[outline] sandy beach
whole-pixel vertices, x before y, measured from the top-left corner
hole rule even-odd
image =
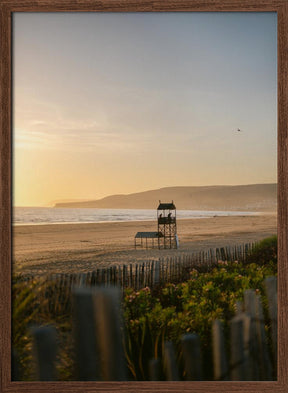
[[[257,216],[217,217],[202,219],[192,219],[178,220],[177,226],[180,245],[178,250],[166,250],[134,248],[134,237],[137,231],[153,231],[157,230],[155,222],[148,221],[86,224],[60,224],[15,226],[13,230],[13,273],[29,273],[38,274],[62,272],[86,272],[116,264],[123,264],[143,261],[183,253],[195,252],[213,247],[231,246],[260,240],[277,232],[277,219],[276,214],[262,214]]]

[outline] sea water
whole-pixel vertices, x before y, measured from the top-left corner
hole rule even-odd
[[[87,208],[64,208],[42,207],[15,207],[12,214],[13,224],[18,225],[44,224],[81,223],[92,223],[115,222],[144,221],[156,220],[157,216],[157,211],[154,209],[109,209]],[[198,219],[219,216],[232,216],[255,215],[259,214],[255,212],[235,211],[210,211],[188,210],[176,210],[177,218],[181,219],[198,218]]]

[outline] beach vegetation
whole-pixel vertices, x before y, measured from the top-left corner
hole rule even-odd
[[[228,331],[229,322],[235,314],[235,305],[237,301],[243,301],[243,295],[245,290],[253,288],[262,296],[265,315],[267,316],[267,301],[263,284],[265,278],[276,274],[275,266],[271,265],[260,266],[256,263],[246,264],[234,262],[219,261],[218,266],[208,273],[201,273],[194,268],[188,281],[177,284],[166,284],[151,292],[146,288],[136,292],[130,288],[126,290],[124,300],[124,312],[127,337],[127,343],[126,353],[129,360],[128,364],[132,375],[137,379],[144,380],[148,378],[147,370],[149,358],[161,358],[165,341],[172,341],[180,349],[180,341],[183,334],[188,333],[195,333],[199,335],[205,364],[207,365],[205,379],[212,379],[212,360],[211,333],[212,323],[216,318],[223,322],[225,332],[229,343]],[[269,329],[268,321],[265,329]]]
[[[275,235],[264,239],[258,243],[256,243],[254,247],[249,251],[247,256],[246,259],[246,263],[248,264],[253,262],[259,265],[266,265],[268,264],[277,265],[277,235]]]
[[[130,380],[149,380],[149,360],[162,358],[165,341],[172,341],[177,349],[179,363],[181,366],[181,337],[186,333],[196,333],[200,339],[205,372],[204,379],[209,380],[213,379],[212,370],[212,358],[211,335],[212,322],[216,319],[222,321],[226,340],[229,344],[229,322],[235,314],[235,303],[242,302],[245,289],[255,289],[257,294],[261,295],[263,305],[266,330],[269,334],[271,327],[268,319],[267,300],[263,283],[266,277],[277,275],[277,237],[267,239],[254,248],[245,262],[220,260],[209,269],[191,269],[189,279],[178,283],[160,283],[152,288],[146,287],[139,290],[128,288],[124,289],[122,302],[124,322],[123,327],[125,353]],[[58,364],[57,368],[59,380],[75,380],[74,353],[71,298],[67,296],[66,301],[53,282],[37,279],[26,281],[18,277],[13,277],[12,305],[13,325],[12,332],[12,347],[17,355],[22,380],[33,380],[32,363],[32,340],[30,330],[34,325],[54,325],[57,331],[59,344]]]

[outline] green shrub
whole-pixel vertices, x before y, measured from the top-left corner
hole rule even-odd
[[[248,265],[236,262],[219,261],[218,266],[208,273],[201,273],[193,268],[189,281],[177,284],[167,284],[163,286],[156,296],[152,296],[148,288],[137,291],[127,290],[124,299],[124,312],[127,340],[126,353],[132,378],[143,380],[148,379],[147,364],[152,357],[161,358],[164,341],[173,341],[176,347],[179,346],[181,336],[186,333],[197,333],[200,338],[205,366],[205,380],[213,380],[211,358],[211,329],[213,320],[219,319],[223,322],[227,341],[229,337],[229,322],[235,313],[235,302],[243,300],[243,294],[246,289],[255,289],[262,297],[265,315],[267,315],[267,305],[263,283],[264,279],[275,274],[275,266],[269,264],[261,266],[253,262]]]
[[[274,235],[263,240],[256,244],[254,248],[251,250],[246,259],[246,264],[253,263],[255,263],[259,265],[266,265],[270,264],[276,266],[277,266],[277,235]]]

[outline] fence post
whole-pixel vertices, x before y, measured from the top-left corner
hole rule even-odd
[[[96,289],[93,296],[94,304],[94,310],[96,329],[101,358],[102,374],[104,380],[109,381],[122,381],[126,379],[126,374],[125,359],[122,341],[122,335],[121,328],[122,324],[120,302],[120,290],[114,286],[109,288],[104,288]]]
[[[202,381],[202,365],[201,352],[200,341],[198,335],[194,334],[185,334],[181,339],[181,345],[184,363],[185,379],[191,381]]]
[[[139,289],[138,282],[138,264],[136,264],[135,269],[135,289],[137,290]]]
[[[101,285],[105,285],[106,287],[106,270],[107,269],[103,268],[101,270]]]
[[[272,336],[273,350],[273,357],[276,364],[277,360],[277,278],[275,277],[267,277],[264,282],[268,301],[268,305],[269,317],[271,321]]]
[[[100,278],[100,269],[96,269],[96,271],[95,284],[99,284]]]
[[[254,351],[255,357],[258,361],[259,369],[259,380],[271,380],[271,364],[270,359],[268,354],[268,350],[266,340],[264,326],[264,320],[262,306],[261,301],[259,296],[256,296],[255,290],[245,290],[244,295],[245,311],[251,315],[252,321],[252,333],[254,338],[252,338],[254,344]]]
[[[117,282],[119,286],[123,286],[122,272],[121,267],[122,266],[118,265],[118,278]]]
[[[140,284],[142,288],[145,287],[145,267],[144,263],[142,263],[141,270],[141,280]]]
[[[255,343],[255,336],[253,328],[253,321],[249,314],[243,312],[237,314],[237,318],[243,321],[243,337],[244,349],[245,363],[244,361],[245,373],[244,380],[248,381],[249,380],[259,380],[258,363],[256,358]]]
[[[243,320],[237,316],[231,320],[231,340],[230,338],[231,344],[231,381],[241,381],[245,380],[245,362],[246,362],[244,350],[244,343],[243,324]]]
[[[123,288],[126,288],[127,287],[126,272],[127,268],[126,265],[123,265],[122,274],[123,272],[123,278],[122,280],[123,284]]]
[[[244,310],[251,318],[251,326],[250,331],[251,337],[250,341],[251,345],[250,349],[251,355],[254,361],[253,363],[254,377],[255,381],[260,379],[260,370],[261,366],[259,362],[263,362],[259,357],[259,343],[257,335],[256,320],[256,294],[254,290],[249,289],[244,291]]]
[[[264,319],[262,304],[261,299],[259,295],[256,295],[256,316],[257,320],[256,321],[257,333],[259,344],[259,356],[261,359],[260,366],[261,364],[260,372],[260,376],[262,380],[272,380],[272,366],[271,361],[269,355],[265,332]]]
[[[152,260],[151,265],[149,262],[150,276],[149,274],[150,278],[150,286],[153,287],[154,279],[154,260]]]
[[[224,342],[223,327],[221,321],[217,320],[213,321],[212,330],[213,353],[214,373],[214,380],[228,380],[228,366],[225,347]]]
[[[85,286],[86,280],[86,273],[81,273],[79,276],[79,281],[78,286],[80,287]]]
[[[130,264],[129,267],[129,286],[132,287],[133,287],[133,271],[132,264]]]
[[[155,261],[154,266],[153,284],[156,285],[158,285],[160,281],[160,265],[159,261]]]
[[[116,266],[113,266],[113,285],[116,286],[117,284],[117,271]]]
[[[91,274],[91,278],[90,283],[91,286],[94,286],[96,282],[96,273],[94,270]]]
[[[170,342],[165,342],[164,347],[164,368],[167,382],[168,381],[179,381],[179,376],[175,352],[173,345],[173,343],[169,341]]]
[[[100,368],[99,349],[97,345],[95,334],[95,325],[92,294],[93,294],[93,290],[89,288],[78,288],[73,291],[72,299],[73,303],[73,331],[75,339],[76,361],[76,369],[77,375],[80,381],[89,381],[100,380]]]
[[[36,376],[37,380],[42,381],[56,381],[56,371],[55,364],[57,352],[56,333],[55,327],[49,326],[42,326],[40,327],[36,327],[31,329],[31,333],[33,337],[33,351],[35,359],[36,367]]]

